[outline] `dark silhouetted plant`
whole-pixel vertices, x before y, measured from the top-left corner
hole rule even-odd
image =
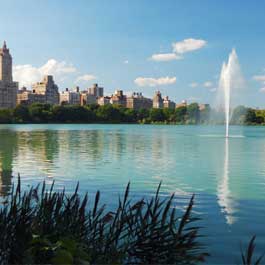
[[[89,209],[87,193],[82,199],[78,194],[78,184],[73,195],[67,195],[64,190],[59,192],[54,190],[54,183],[47,191],[45,183],[41,187],[32,188],[27,191],[21,192],[21,184],[19,179],[17,187],[13,189],[8,202],[0,210],[0,232],[1,236],[0,247],[0,264],[111,264],[194,264],[204,260],[207,255],[203,250],[203,246],[198,241],[200,228],[192,224],[199,219],[193,217],[191,213],[195,197],[193,195],[185,212],[177,216],[176,209],[173,204],[174,196],[162,200],[159,195],[160,184],[155,195],[152,199],[142,199],[138,201],[133,201],[129,199],[130,184],[127,185],[123,198],[119,198],[116,210],[107,212],[106,206],[100,204],[100,192],[96,193],[93,206]]]
[[[241,253],[242,265],[257,265],[261,264],[261,262],[263,258],[264,255],[259,256],[259,257],[254,260],[255,242],[254,244],[256,236],[253,236],[250,241],[246,250],[244,254],[244,252],[241,247]]]

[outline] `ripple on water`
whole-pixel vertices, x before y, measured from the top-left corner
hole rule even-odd
[[[66,187],[66,193],[74,190],[78,180],[81,194],[88,192],[90,199],[94,196],[97,190],[101,190],[102,202],[108,203],[109,207],[115,207],[119,195],[123,195],[126,185],[130,180],[131,186],[131,195],[134,199],[153,196],[158,185],[162,180],[161,196],[165,197],[175,192],[176,196],[174,203],[180,217],[194,192],[195,196],[194,214],[202,218],[200,222],[203,227],[202,233],[208,237],[204,240],[213,255],[209,260],[210,264],[227,264],[235,261],[239,254],[239,246],[240,242],[245,244],[253,234],[258,234],[258,244],[265,244],[265,231],[263,227],[265,215],[264,205],[265,199],[264,187],[265,181],[265,127],[231,127],[231,138],[227,142],[223,136],[224,127],[220,126],[213,127],[207,126],[159,126],[117,125],[0,125],[0,136],[1,195],[8,194],[12,181],[16,181],[18,172],[21,176],[23,188],[39,183],[45,179],[48,186],[55,179],[55,189],[60,190]]]

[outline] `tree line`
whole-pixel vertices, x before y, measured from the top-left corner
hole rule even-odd
[[[33,103],[32,105],[24,105],[22,104],[13,109],[0,109],[0,123],[148,123],[164,123],[187,124],[207,123],[210,116],[210,108],[200,111],[198,103],[193,103],[187,106],[183,106],[175,109],[154,109],[156,108],[148,109],[140,109],[138,110],[130,109],[117,105],[112,105],[110,104],[102,106],[96,105],[97,104],[83,106],[77,105],[53,105],[37,103]]]
[[[137,123],[150,124],[154,123],[177,124],[224,124],[224,114],[223,112],[212,109],[207,105],[205,109],[200,110],[199,105],[195,103],[173,109],[166,108],[160,109],[150,108],[152,109],[140,109],[138,110],[130,109],[117,105],[107,104],[109,105],[100,106],[95,104],[83,106],[77,105],[53,105],[37,103],[33,103],[32,105],[24,105],[22,104],[13,109],[0,109],[0,123],[84,123]],[[265,110],[249,108],[242,106],[238,106],[233,111],[231,119],[231,124],[240,125],[248,125],[265,124]]]

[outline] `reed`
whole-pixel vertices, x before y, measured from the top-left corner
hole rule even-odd
[[[21,183],[19,177],[17,185],[13,187],[9,200],[0,208],[0,232],[1,236],[0,247],[0,264],[155,264],[196,264],[205,260],[208,254],[198,240],[200,237],[199,228],[196,224],[197,219],[191,214],[194,202],[194,196],[192,196],[185,211],[177,214],[176,208],[173,206],[174,194],[169,198],[161,199],[159,195],[161,183],[158,187],[155,196],[149,199],[143,198],[135,202],[129,198],[130,182],[126,188],[123,197],[118,199],[117,208],[113,211],[108,211],[106,205],[100,203],[100,191],[96,193],[92,206],[88,202],[88,194],[82,197],[78,193],[78,184],[73,194],[67,195],[64,190],[60,192],[54,190],[54,182],[48,190],[44,181],[42,185],[31,188],[27,191],[21,191]]]

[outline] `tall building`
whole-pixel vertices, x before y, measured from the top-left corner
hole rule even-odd
[[[126,95],[124,95],[122,90],[116,90],[114,94],[114,95],[111,96],[110,103],[115,105],[119,105],[125,107],[126,107]]]
[[[162,96],[160,91],[157,91],[154,96],[153,99],[153,108],[163,108],[163,101]]]
[[[103,97],[105,96],[101,97],[98,97],[97,100],[97,104],[101,106],[103,106],[109,104],[110,104],[110,97],[107,96]]]
[[[45,103],[52,104],[59,104],[59,97],[58,86],[54,83],[53,76],[49,75],[45,75],[43,80],[42,82],[34,83],[32,87],[33,91],[32,91],[34,94],[43,95],[45,96]]]
[[[60,92],[60,104],[61,104],[80,105],[81,103],[81,95],[79,91],[79,87],[77,87],[72,91],[71,91],[67,88],[66,87],[65,91]]]
[[[165,108],[169,108],[174,109],[176,106],[175,102],[171,101],[167,95],[163,100],[163,107]]]
[[[58,86],[54,83],[53,76],[49,75],[45,76],[42,82],[40,82],[33,84],[32,88],[34,89],[28,91],[25,87],[19,90],[18,89],[17,100],[17,104],[27,104],[29,105],[33,103],[45,103],[53,105],[55,104],[59,104],[60,95],[58,91]]]
[[[143,96],[141,92],[133,92],[131,96],[127,97],[126,103],[126,107],[129,108],[133,109],[138,110],[142,108],[143,109],[148,109],[152,108],[152,100]]]
[[[177,104],[176,103],[176,108],[185,107],[187,107],[187,101],[186,100],[182,100],[182,102]]]
[[[98,84],[94,84],[91,88],[88,89],[89,94],[94,96],[97,97],[103,97],[104,92],[104,88],[103,87],[99,87]]]
[[[0,108],[14,108],[16,105],[16,100],[18,88],[18,84],[17,82],[13,82],[12,71],[12,57],[6,45],[6,42],[4,42],[3,46],[0,50]]]

